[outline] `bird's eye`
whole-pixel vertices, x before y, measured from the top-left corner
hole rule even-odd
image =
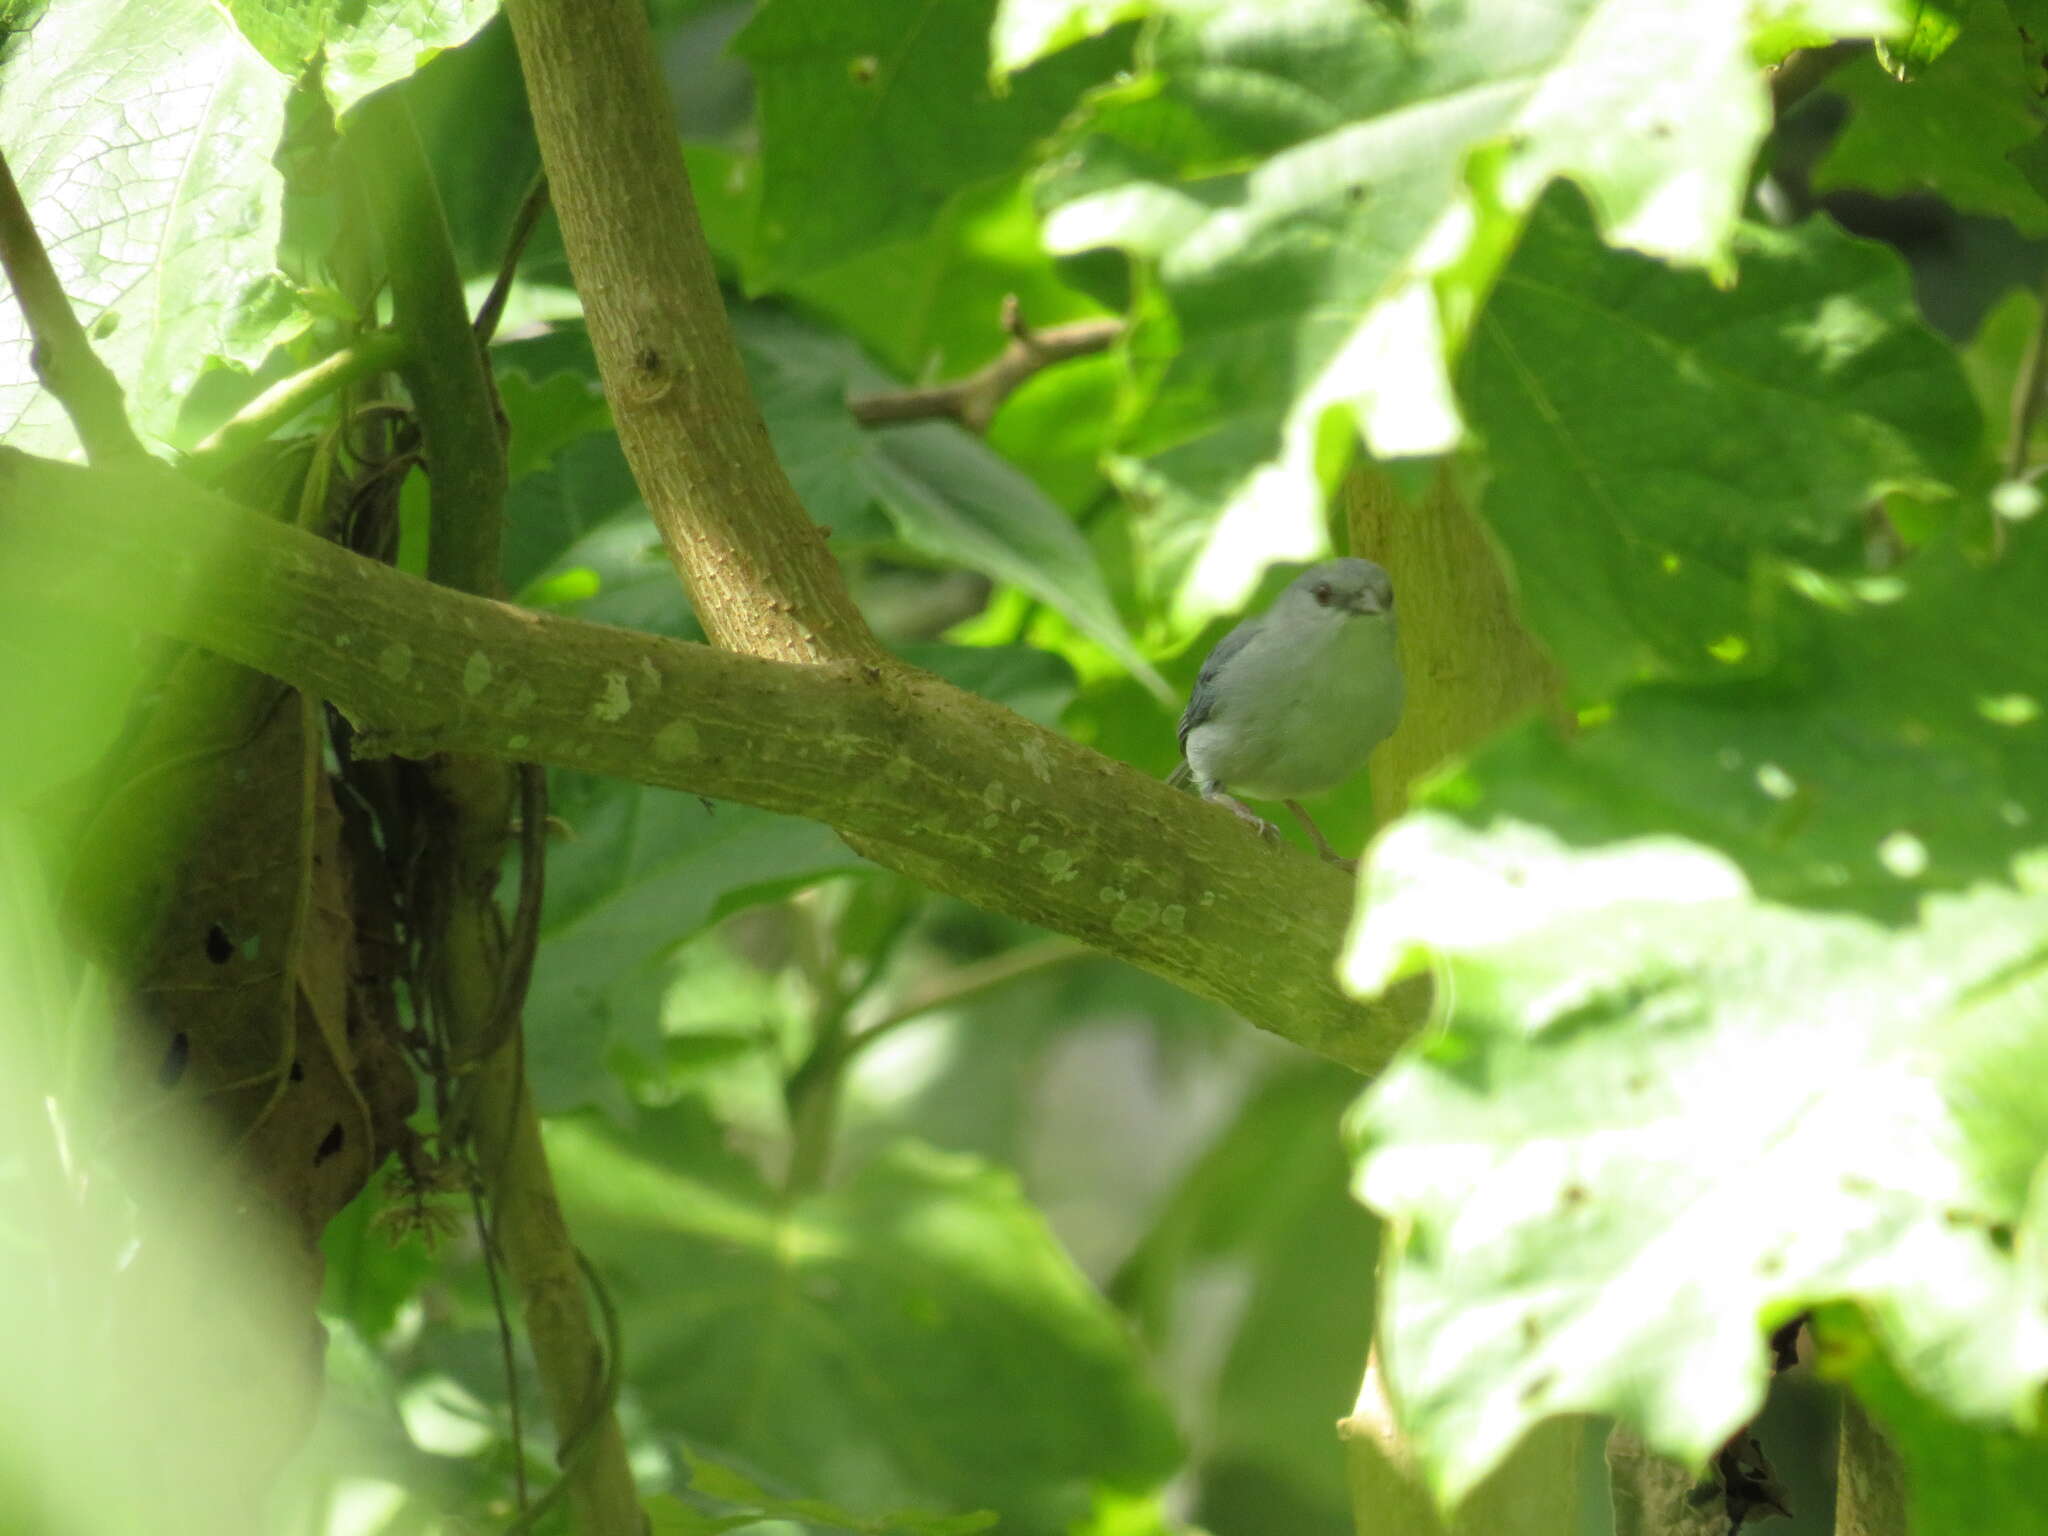
[[[1332,587],[1326,583],[1319,583],[1312,588],[1312,595],[1319,605],[1327,606],[1332,599]]]

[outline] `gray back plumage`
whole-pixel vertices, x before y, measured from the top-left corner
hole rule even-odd
[[[1262,626],[1262,620],[1253,619],[1241,623],[1225,635],[1216,645],[1205,662],[1191,691],[1188,703],[1178,724],[1177,736],[1184,754],[1189,733],[1210,719],[1216,700],[1216,680],[1227,663],[1252,640]]]

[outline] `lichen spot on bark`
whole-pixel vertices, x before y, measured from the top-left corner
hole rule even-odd
[[[1125,901],[1119,908],[1111,921],[1112,930],[1120,936],[1134,935],[1154,925],[1160,915],[1159,902],[1147,896]]]
[[[403,641],[389,643],[380,651],[378,661],[379,669],[386,677],[395,682],[404,680],[409,674],[413,655],[411,647]]]
[[[1028,770],[1043,783],[1050,783],[1052,779],[1050,756],[1043,742],[1033,735],[1027,735],[1020,738],[1018,748],[1019,758]]]
[[[474,651],[468,656],[464,668],[462,681],[465,694],[475,698],[488,688],[492,679],[493,669],[489,659],[482,651]]]
[[[695,727],[687,721],[677,720],[666,725],[655,735],[652,745],[656,756],[664,761],[677,762],[695,757],[699,751],[699,736]]]
[[[632,702],[627,676],[623,671],[611,671],[604,674],[603,691],[591,708],[592,717],[604,723],[615,723],[630,713]]]
[[[1065,850],[1053,849],[1045,853],[1040,862],[1041,871],[1056,884],[1077,878],[1079,873],[1075,867],[1077,860],[1073,854]]]

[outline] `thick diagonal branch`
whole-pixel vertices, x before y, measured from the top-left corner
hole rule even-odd
[[[336,702],[383,748],[413,754],[447,751],[546,762],[812,817],[858,837],[871,856],[935,889],[1071,936],[1235,1009],[1260,1026],[1367,1073],[1378,1070],[1422,1016],[1420,997],[1363,1005],[1340,992],[1333,973],[1349,914],[1351,884],[1307,855],[1254,840],[1231,817],[978,697],[897,665],[781,663],[530,612],[433,587],[166,478],[87,470],[0,450],[0,539],[10,547],[0,601],[15,584],[203,645]]]

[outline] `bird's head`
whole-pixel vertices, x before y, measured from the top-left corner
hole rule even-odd
[[[1322,562],[1303,571],[1285,590],[1276,605],[1291,617],[1320,622],[1390,622],[1395,605],[1391,577],[1382,566],[1362,558],[1341,558]]]

